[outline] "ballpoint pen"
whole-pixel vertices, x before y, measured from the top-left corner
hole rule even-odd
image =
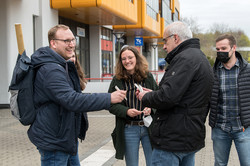
[[[141,85],[140,84],[136,84],[135,82],[134,86],[135,85],[137,89],[141,92],[143,92],[143,89]]]
[[[116,90],[120,90],[116,85],[115,88]],[[127,100],[126,96],[125,99],[126,100]]]

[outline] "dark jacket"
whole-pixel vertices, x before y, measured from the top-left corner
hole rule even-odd
[[[152,130],[152,144],[154,148],[175,152],[186,152],[198,150],[205,146],[205,125],[204,125],[208,111],[208,104],[210,97],[213,81],[212,67],[210,65],[206,57],[200,49],[199,39],[188,39],[180,44],[167,55],[166,60],[169,64],[159,85],[159,90],[148,93],[146,93],[142,99],[143,105],[157,109],[155,117],[155,121]]]
[[[37,71],[34,83],[34,101],[37,114],[36,119],[29,129],[28,134],[29,138],[34,145],[38,148],[49,151],[62,151],[74,155],[77,151],[77,137],[84,139],[87,127],[86,118],[83,113],[88,111],[92,111],[104,109],[109,109],[111,98],[110,94],[87,94],[81,93],[79,78],[75,66],[72,62],[67,62],[57,53],[48,47],[44,47],[37,50],[31,57],[33,66],[38,66],[42,64]]]
[[[239,52],[236,51],[236,57],[238,58],[240,66],[240,69],[237,82],[238,82],[238,93],[239,101],[240,113],[240,117],[242,125],[246,128],[250,125],[250,64],[244,59],[242,57]],[[217,72],[219,64],[219,62],[216,58],[216,61],[214,65],[214,82],[211,99],[210,104],[209,124],[211,127],[215,127],[215,126],[217,119],[218,104],[219,96],[219,82]]]
[[[125,137],[124,132],[126,121],[127,117],[128,118],[127,114],[127,110],[130,108],[126,106],[125,99],[122,103],[116,104],[112,104],[109,110],[112,114],[116,115],[116,124],[112,134],[111,134],[113,141],[114,146],[116,150],[116,152],[115,157],[118,159],[123,159],[125,151]],[[158,86],[155,81],[152,74],[150,72],[145,80],[145,87],[153,90],[158,89]],[[114,77],[110,85],[109,90],[108,92],[110,93],[114,91],[115,91],[115,86],[119,86],[117,87],[121,89],[125,89],[123,86],[123,81],[121,80],[116,79],[116,77]],[[150,112],[153,113],[153,112],[154,111]]]

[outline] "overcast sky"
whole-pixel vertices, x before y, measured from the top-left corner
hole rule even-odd
[[[204,32],[211,27],[214,23],[227,25],[229,28],[236,29],[240,29],[244,31],[246,35],[250,38],[250,0],[179,0],[180,4],[180,13],[181,17],[185,17],[189,18],[192,17],[197,23],[204,31]]]

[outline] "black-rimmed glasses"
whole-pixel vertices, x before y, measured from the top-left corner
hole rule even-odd
[[[173,34],[172,34],[168,36],[164,38],[163,39],[165,45],[167,43],[167,39],[175,35]]]
[[[71,44],[71,42],[74,44],[76,44],[76,38],[72,38],[74,39],[65,39],[67,40],[59,39],[54,39],[52,40],[57,40],[62,41],[67,45]]]

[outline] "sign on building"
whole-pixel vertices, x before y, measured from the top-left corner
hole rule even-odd
[[[84,37],[85,37],[85,29],[83,28],[77,27],[77,36]]]
[[[134,38],[135,46],[143,46],[143,38],[141,37],[136,37]]]

